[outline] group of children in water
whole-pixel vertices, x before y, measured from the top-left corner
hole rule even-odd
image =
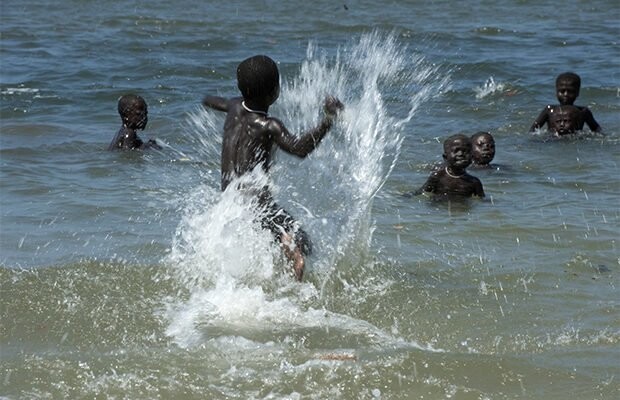
[[[344,106],[337,98],[329,96],[324,101],[324,116],[315,127],[299,135],[290,133],[282,122],[268,114],[269,107],[276,101],[280,94],[279,73],[276,63],[268,56],[258,55],[242,61],[237,68],[237,83],[242,96],[228,99],[214,96],[206,96],[202,102],[203,106],[226,113],[221,151],[221,191],[225,190],[232,185],[255,204],[263,228],[271,231],[280,244],[287,259],[292,263],[295,277],[298,281],[302,280],[305,264],[304,257],[310,254],[312,247],[309,237],[299,226],[298,222],[274,201],[268,186],[254,185],[239,179],[258,167],[268,174],[271,164],[271,157],[274,146],[303,159],[316,148],[326,135]],[[479,179],[467,173],[467,168],[489,168],[495,154],[495,140],[489,132],[478,132],[470,137],[462,134],[450,136],[443,142],[443,158],[445,163],[431,173],[428,179],[414,194],[430,193],[437,196],[456,197],[484,197],[485,193]],[[581,131],[586,123],[593,132],[600,132],[601,128],[588,108],[573,105],[579,93],[581,83],[578,75],[570,72],[561,74],[556,78],[556,94],[560,105],[547,105],[531,126],[530,131],[540,129],[546,124],[552,135],[561,136]],[[110,145],[108,150],[161,148],[154,139],[144,142],[137,136],[137,130],[144,130],[148,121],[147,104],[142,97],[135,95],[124,95],[118,101],[118,111],[122,120],[122,126]]]

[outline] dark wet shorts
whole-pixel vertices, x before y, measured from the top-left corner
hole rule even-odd
[[[293,236],[297,247],[301,249],[301,252],[305,255],[311,254],[312,250],[312,245],[309,237],[306,232],[299,227],[299,223],[282,208],[272,201],[268,201],[261,206],[261,226],[265,229],[270,230],[278,241],[280,241],[283,233],[288,233]]]

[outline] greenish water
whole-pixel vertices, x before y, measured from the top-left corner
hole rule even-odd
[[[619,97],[617,3],[606,1],[564,3],[558,19],[557,3],[480,1],[457,7],[448,2],[395,2],[348,4],[260,1],[197,5],[190,2],[8,1],[1,4],[0,89],[0,398],[395,399],[614,399],[620,397],[620,314],[618,293],[620,265]],[[201,111],[198,106],[204,94],[236,95],[235,70],[239,60],[261,52],[279,61],[283,94],[271,111],[295,133],[313,125],[318,118],[322,96],[335,93],[347,106],[340,122],[311,157],[303,161],[278,153],[271,173],[277,200],[302,223],[316,246],[303,284],[294,283],[270,236],[252,223],[252,213],[235,193],[219,193],[219,149],[223,115]],[[482,181],[487,197],[483,202],[443,203],[401,196],[421,185],[441,156],[443,138],[458,132],[470,133],[491,130],[498,145],[494,169],[469,171]],[[543,106],[554,101],[553,78],[568,69],[583,77],[578,103],[589,107],[607,135],[585,134],[557,142],[526,131]],[[149,124],[142,137],[159,139],[163,152],[113,153],[104,151],[120,124],[116,110],[117,97],[130,91],[143,95],[149,104]]]

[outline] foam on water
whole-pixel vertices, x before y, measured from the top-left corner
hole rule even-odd
[[[487,79],[483,85],[474,89],[476,93],[476,99],[482,99],[488,96],[497,92],[501,92],[505,89],[506,85],[500,82],[496,82],[492,76]]]
[[[282,84],[281,97],[271,111],[274,116],[280,117],[291,132],[302,132],[314,126],[321,116],[317,114],[326,95],[335,95],[346,105],[337,124],[314,153],[304,161],[278,152],[269,177],[259,172],[246,178],[271,186],[275,199],[297,218],[313,240],[315,251],[307,264],[305,281],[300,284],[294,281],[278,246],[274,242],[270,233],[261,228],[253,207],[231,184],[225,193],[219,193],[219,174],[208,171],[203,184],[194,189],[185,200],[185,212],[174,239],[173,247],[167,262],[187,289],[186,293],[169,301],[165,314],[169,323],[167,334],[183,347],[193,346],[223,335],[239,336],[264,343],[266,332],[306,329],[342,329],[349,335],[364,337],[367,341],[396,344],[402,341],[365,321],[323,309],[320,287],[333,272],[336,265],[356,265],[371,244],[373,228],[371,209],[373,199],[388,177],[398,157],[405,127],[419,105],[441,91],[448,83],[448,76],[435,76],[436,72],[421,56],[407,57],[405,49],[396,44],[394,37],[373,33],[364,36],[350,47],[342,49],[332,58],[322,53],[316,45],[310,44],[298,76]],[[200,155],[210,160],[219,159],[222,114],[201,111],[190,115],[189,124],[201,144]],[[411,99],[405,119],[393,117],[384,95],[397,90]]]

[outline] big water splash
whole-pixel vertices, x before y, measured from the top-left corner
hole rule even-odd
[[[256,221],[254,209],[231,184],[225,193],[219,193],[219,172],[211,170],[205,173],[204,182],[187,195],[184,215],[178,227],[168,262],[173,268],[175,279],[179,279],[187,290],[169,301],[165,315],[169,322],[167,334],[184,348],[229,336],[263,343],[281,335],[281,343],[288,342],[290,332],[334,329],[346,331],[341,337],[354,337],[369,342],[394,343],[400,340],[362,320],[326,309],[322,287],[338,268],[365,269],[373,232],[372,203],[397,162],[405,131],[419,106],[444,90],[448,84],[448,75],[442,75],[421,57],[399,44],[395,36],[370,33],[331,57],[323,53],[317,45],[311,43],[297,76],[282,83],[281,96],[270,112],[281,119],[291,132],[303,132],[315,126],[321,117],[323,100],[328,94],[338,97],[345,105],[338,122],[316,150],[306,159],[302,160],[277,151],[269,177],[257,173],[247,178],[271,185],[276,201],[295,217],[309,234],[314,244],[314,253],[307,262],[304,283],[296,283],[279,248],[268,231],[264,231]],[[189,117],[192,134],[201,138],[202,156],[209,160],[219,160],[223,114],[201,110]],[[409,99],[409,109],[396,108],[404,98]]]

